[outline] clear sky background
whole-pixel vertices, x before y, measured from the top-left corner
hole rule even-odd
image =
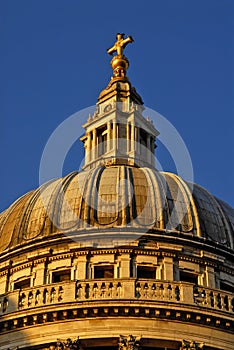
[[[234,0],[155,0],[114,2],[105,0],[96,1],[24,0],[0,0],[0,107],[1,123],[0,136],[1,158],[0,193],[0,207],[1,211],[26,192],[37,187],[40,160],[45,145],[53,130],[70,115],[84,108],[95,104],[99,93],[107,84],[111,75],[110,59],[105,50],[114,43],[116,32],[123,32],[134,37],[135,43],[127,47],[126,52],[131,64],[128,75],[147,106],[157,111],[171,121],[183,138],[191,155],[194,168],[195,182],[206,188],[212,193],[234,206],[234,101]],[[83,151],[77,146],[72,149],[65,164],[64,173],[76,170]],[[173,170],[165,151],[160,145],[157,149],[160,161],[165,170]]]

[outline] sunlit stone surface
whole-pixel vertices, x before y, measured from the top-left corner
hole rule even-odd
[[[175,174],[157,171],[153,153],[158,131],[142,114],[144,108],[142,100],[127,78],[126,73],[129,63],[123,52],[125,46],[133,40],[119,33],[116,43],[108,53],[118,52],[112,60],[113,76],[108,86],[99,96],[96,113],[88,118],[83,139],[85,150],[85,162],[83,171],[71,173],[63,178],[51,181],[20,198],[0,215],[0,349],[49,350],[73,349],[120,350],[182,349],[232,350],[234,342],[234,265],[233,261],[234,215],[232,208],[199,186],[189,184]]]

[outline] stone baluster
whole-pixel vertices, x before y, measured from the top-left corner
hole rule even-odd
[[[157,287],[156,283],[152,283],[151,288],[151,297],[152,299],[156,299],[157,297]]]
[[[35,294],[35,306],[40,305],[41,301],[41,291],[39,290],[37,290]]]
[[[94,283],[92,287],[92,296],[94,299],[98,298],[98,289],[99,291],[98,284],[96,283]]]
[[[78,283],[76,287],[76,297],[79,299],[84,299],[85,287],[86,286],[82,283]]]
[[[221,307],[220,298],[220,294],[216,292],[214,294],[214,308],[216,309],[220,309]]]
[[[33,306],[33,300],[34,296],[32,291],[31,290],[28,294],[28,307]]]
[[[171,284],[169,284],[165,287],[167,288],[166,298],[170,301],[172,298],[172,289]]]
[[[228,298],[228,311],[234,312],[233,311],[232,301],[233,299],[231,295],[230,295],[226,298]]]
[[[223,310],[227,309],[225,307],[225,295],[221,293],[220,294],[220,305],[222,310]]]
[[[8,299],[9,298],[6,297],[2,298],[1,303],[1,309],[2,313],[5,313],[7,311],[8,307]]]

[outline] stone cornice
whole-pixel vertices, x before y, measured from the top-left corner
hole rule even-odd
[[[72,253],[63,253],[61,254],[56,254],[49,257],[48,260],[49,262],[57,260],[65,259],[70,258],[71,258],[75,255]]]
[[[146,248],[130,247],[122,248],[114,249],[116,248],[104,249],[100,248],[94,249],[81,248],[73,249],[69,252],[65,252],[57,254],[56,253],[52,254],[46,253],[39,257],[36,254],[35,258],[31,255],[28,261],[22,262],[18,262],[14,267],[14,265],[10,267],[10,272],[13,273],[24,269],[30,267],[43,263],[48,259],[49,262],[70,258],[81,256],[96,255],[110,254],[129,254],[140,255],[157,256],[166,257],[177,258],[181,260],[190,262],[206,266],[217,268],[222,271],[230,274],[234,276],[234,269],[227,266],[223,259],[219,259],[216,255],[214,257],[198,256],[188,255],[188,253],[179,251],[172,251],[172,245],[169,249],[165,250],[154,250],[150,248]],[[7,272],[9,270],[9,266],[6,265],[0,269],[0,276],[4,276]]]
[[[200,237],[189,236],[185,234],[179,234],[175,232],[168,233],[164,233],[157,230],[152,230],[140,238],[145,241],[157,243],[162,241],[166,243],[173,244],[184,246],[196,247],[198,249],[207,251],[211,251],[213,254],[221,256],[228,256],[233,259],[233,250],[224,246],[222,246],[213,242]],[[23,245],[2,253],[1,256],[0,261],[4,261],[8,259],[12,259],[18,256],[19,253],[23,253],[32,252],[33,250],[51,247],[55,244],[60,244],[67,243],[71,242],[71,239],[61,233],[57,233],[52,235],[44,240],[39,239],[30,243]],[[144,233],[144,230],[140,229],[131,228],[131,232],[140,232]],[[123,227],[118,230],[112,230],[117,232],[120,230],[122,233]],[[90,250],[90,248],[80,248],[80,247],[76,249],[85,249]],[[154,249],[158,249],[155,245]],[[72,246],[70,250],[73,250]],[[154,241],[157,240],[157,242]]]
[[[196,324],[206,327],[215,328],[232,333],[234,332],[234,319],[221,314],[218,315],[207,310],[186,309],[173,305],[162,305],[152,306],[152,302],[134,303],[129,304],[129,302],[121,303],[113,301],[106,304],[102,302],[83,303],[79,305],[67,305],[51,308],[44,307],[42,311],[41,309],[14,313],[10,317],[6,315],[2,316],[2,320],[0,322],[0,332],[9,332],[18,329],[36,326],[40,324],[70,320],[80,320],[86,318],[93,319],[91,318],[116,317],[120,316],[129,317],[136,317],[138,321],[141,317],[146,318],[167,320],[171,322],[181,322],[185,325]]]

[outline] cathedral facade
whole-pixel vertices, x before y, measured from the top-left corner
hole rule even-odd
[[[233,350],[234,343],[234,209],[198,185],[188,183],[176,174],[157,171],[155,161],[155,145],[159,132],[150,120],[143,116],[144,107],[142,99],[130,82],[126,74],[129,63],[122,50],[133,41],[132,37],[124,38],[124,34],[117,34],[117,41],[107,52],[114,55],[111,61],[113,75],[107,87],[100,93],[94,114],[89,116],[84,126],[85,134],[81,137],[85,150],[85,163],[82,171],[76,171],[62,178],[50,181],[21,197],[0,215],[0,350],[7,350],[79,350],[186,350]]]

